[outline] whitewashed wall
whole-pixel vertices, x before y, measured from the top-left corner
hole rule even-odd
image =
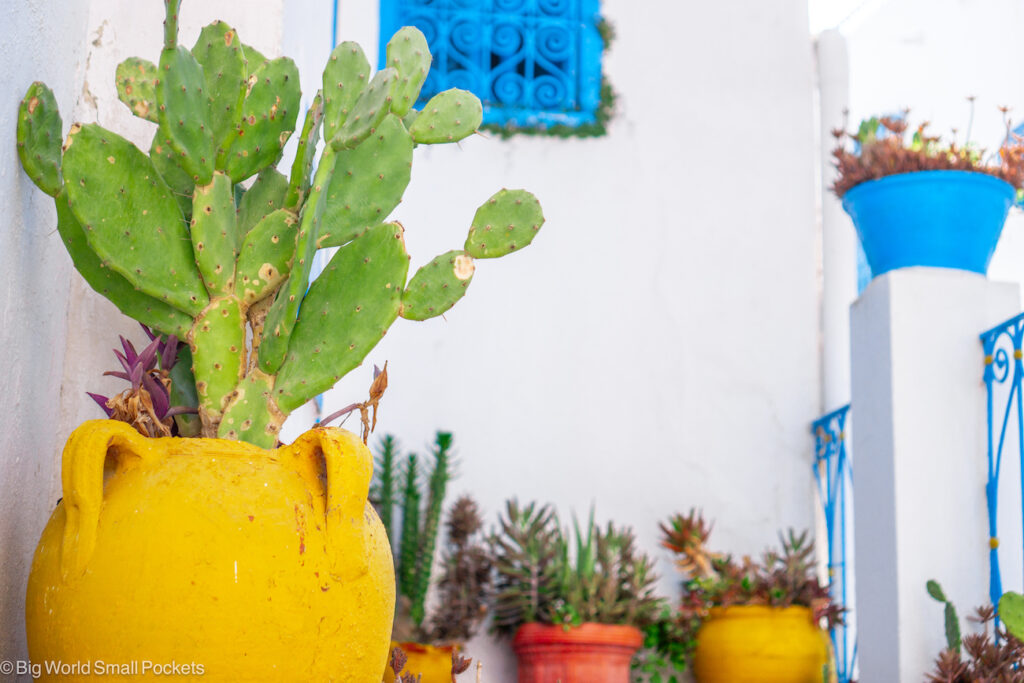
[[[15,143],[17,102],[34,80],[44,80],[54,88],[62,111],[69,111],[76,97],[85,47],[86,0],[63,2],[35,0],[6,7],[0,29],[0,91],[5,99],[0,109],[0,195],[7,216],[0,226],[0,345],[5,351],[5,382],[0,397],[0,581],[0,660],[25,656],[23,616],[24,594],[32,552],[44,522],[57,498],[57,459],[61,435],[57,431],[64,345],[78,335],[67,336],[65,322],[70,264],[55,230],[56,220],[52,200],[38,191],[19,166]]]
[[[529,249],[501,260],[480,262],[468,295],[443,318],[420,324],[400,320],[364,364],[327,397],[327,412],[365,396],[373,365],[389,361],[391,386],[382,406],[379,433],[391,432],[422,453],[438,427],[455,432],[461,462],[452,493],[472,492],[493,517],[508,496],[557,502],[564,516],[596,506],[597,517],[635,526],[646,549],[659,556],[666,591],[678,580],[665,555],[656,549],[657,520],[697,505],[716,519],[715,542],[736,552],[759,552],[781,526],[812,524],[809,421],[820,411],[812,108],[812,54],[804,2],[660,3],[657,10],[620,0],[603,5],[619,36],[605,68],[621,97],[621,112],[604,140],[471,138],[456,146],[418,148],[411,186],[395,215],[404,223],[414,269],[442,251],[461,246],[475,208],[501,186],[531,188],[543,203],[548,222]],[[355,39],[376,55],[378,3],[367,0],[343,0],[338,40]],[[488,681],[513,681],[508,651],[476,642],[469,650],[487,663]],[[309,410],[289,424],[290,435],[310,424]]]

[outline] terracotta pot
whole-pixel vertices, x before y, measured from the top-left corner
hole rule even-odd
[[[811,610],[805,607],[774,608],[765,606],[732,606],[725,608],[714,608],[699,630],[694,658],[694,673],[698,683],[822,683],[829,661],[829,641],[826,633],[814,623]]]
[[[518,659],[518,683],[630,683],[630,661],[643,642],[643,635],[638,629],[628,626],[587,623],[571,628],[530,623],[520,627],[513,640],[513,647]]]
[[[391,642],[392,647],[400,647],[407,657],[407,663],[400,673],[421,676],[420,683],[451,683],[451,673],[452,653],[462,649],[456,645],[441,646],[424,645],[412,642]],[[395,678],[394,674],[389,667],[385,672],[384,683],[394,683]]]
[[[144,438],[124,422],[97,420],[84,423],[71,436],[63,452],[63,500],[54,511],[37,548],[28,585],[26,612],[31,661],[83,662],[87,667],[62,677],[43,675],[41,680],[102,681],[96,662],[133,667],[116,680],[169,679],[184,668],[204,681],[309,681],[380,682],[387,661],[395,598],[393,562],[384,529],[366,498],[372,471],[372,456],[357,436],[339,429],[314,429],[289,446],[267,451],[241,442],[212,439]]]

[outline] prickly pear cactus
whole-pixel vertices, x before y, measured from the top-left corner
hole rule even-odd
[[[1024,595],[1009,591],[1000,598],[998,606],[998,614],[1004,625],[1009,633],[1019,640],[1024,640]]]
[[[58,230],[75,266],[88,283],[126,314],[159,331],[188,341],[193,368],[175,374],[178,396],[195,396],[204,436],[243,440],[267,448],[275,445],[284,417],[357,367],[398,318],[425,320],[446,312],[465,294],[475,271],[474,259],[501,257],[528,245],[545,220],[538,201],[525,190],[502,190],[484,202],[472,220],[464,247],[436,257],[410,277],[403,225],[386,221],[408,184],[415,145],[456,142],[475,132],[481,123],[482,105],[472,93],[453,89],[434,96],[420,112],[413,108],[432,62],[425,38],[416,28],[402,28],[387,45],[387,67],[374,75],[360,46],[346,41],[333,50],[323,75],[323,85],[299,128],[299,76],[289,58],[269,59],[242,42],[234,29],[219,20],[204,28],[192,49],[177,44],[179,0],[166,0],[165,43],[156,63],[135,57],[124,60],[115,73],[119,98],[137,116],[156,125],[148,152],[96,124],[74,125],[61,146],[62,124],[52,92],[43,83],[33,83],[20,106],[17,129],[18,153],[27,174],[57,204]],[[324,273],[310,286],[310,271],[318,248],[338,247]],[[276,170],[286,141],[298,132],[298,152],[287,176]]]

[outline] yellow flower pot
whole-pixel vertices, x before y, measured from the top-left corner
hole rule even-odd
[[[811,611],[805,607],[774,608],[763,606],[733,606],[725,608],[714,608],[697,633],[697,644],[694,656],[694,673],[698,683],[822,683],[829,660],[829,644],[827,634],[814,623]]]
[[[434,646],[408,642],[392,642],[392,647],[400,647],[407,658],[407,663],[399,673],[422,677],[419,683],[452,683],[452,653],[459,650],[458,646]],[[384,683],[394,683],[395,678],[394,674],[389,667],[384,678]]]
[[[123,422],[97,420],[84,423],[71,436],[64,450],[62,469],[63,499],[54,511],[36,550],[28,586],[26,612],[30,659],[35,663],[58,662],[79,665],[67,675],[48,675],[44,668],[41,681],[97,681],[106,673],[117,680],[167,680],[174,673],[190,673],[205,681],[332,681],[374,683],[381,680],[387,660],[395,599],[393,565],[388,539],[367,498],[372,469],[372,455],[357,437],[340,429],[313,429],[288,446],[269,451],[239,442],[210,439],[147,439]]]

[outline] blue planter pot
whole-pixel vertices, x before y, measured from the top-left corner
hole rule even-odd
[[[874,277],[897,268],[916,266],[945,267],[986,274],[1009,210],[1015,198],[1015,189],[1008,183],[987,174],[961,171],[923,171],[890,176],[858,185],[846,192],[842,201],[844,209],[852,218]]]

